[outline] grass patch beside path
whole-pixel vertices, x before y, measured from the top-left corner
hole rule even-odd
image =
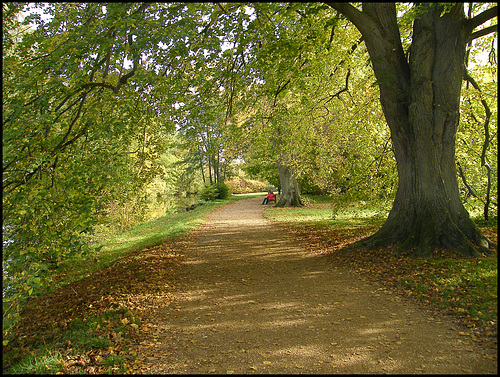
[[[144,332],[140,330],[142,314],[150,312],[159,300],[167,305],[178,283],[175,274],[181,259],[186,235],[204,222],[208,214],[230,203],[261,194],[233,196],[229,199],[209,202],[190,211],[161,218],[136,227],[107,241],[94,260],[74,260],[62,266],[55,277],[51,291],[30,299],[23,309],[14,339],[2,349],[2,369],[4,374],[120,374],[128,372],[136,359],[131,344]]]
[[[264,215],[284,228],[313,252],[330,255],[333,266],[342,266],[362,275],[364,280],[375,282],[383,285],[395,296],[412,300],[435,310],[436,315],[448,315],[467,327],[468,331],[460,333],[465,337],[473,341],[483,341],[496,345],[497,321],[497,254],[484,258],[467,258],[444,250],[440,251],[441,258],[429,260],[413,259],[392,257],[390,248],[365,251],[354,251],[346,254],[337,252],[342,248],[377,231],[385,220],[384,206],[379,203],[351,203],[341,210],[333,211],[332,205],[323,198],[317,202],[312,196],[303,208],[267,208]],[[486,222],[477,219],[476,223],[493,242],[498,243],[497,226],[497,219]]]
[[[100,251],[96,253],[96,257],[88,260],[74,260],[61,264],[58,270],[59,272],[56,278],[57,283],[53,287],[58,287],[83,278],[89,276],[94,272],[108,266],[132,252],[159,245],[185,235],[202,224],[205,220],[206,216],[223,205],[258,195],[259,194],[247,194],[245,195],[232,195],[229,199],[212,201],[197,207],[193,210],[162,217],[137,226],[128,231],[111,238],[104,243],[95,245],[96,249],[101,247]]]

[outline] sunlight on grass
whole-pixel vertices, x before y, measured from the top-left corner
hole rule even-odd
[[[163,243],[170,239],[185,235],[205,221],[207,215],[219,207],[233,202],[260,195],[258,194],[233,196],[226,200],[217,200],[198,207],[194,210],[163,217],[135,227],[127,232],[114,236],[105,243],[100,245],[95,245],[96,249],[102,247],[95,255],[84,259],[74,259],[60,265],[56,272],[58,279],[51,285],[51,290],[89,276],[99,269],[104,268],[124,257],[133,251],[143,249]],[[23,356],[14,348],[9,352],[4,353],[4,364],[10,360],[16,360],[8,370],[9,373],[24,374],[41,374],[67,372],[68,362],[67,357],[74,357],[76,361],[81,357],[86,357],[87,352],[107,349],[113,346],[103,330],[119,334],[125,339],[132,326],[123,326],[121,319],[125,315],[121,310],[105,312],[96,317],[90,317],[83,319],[74,319],[61,333],[56,335],[47,345],[34,348]],[[102,373],[117,373],[124,372],[121,367],[125,359],[120,355],[111,354],[107,356],[102,355]],[[65,352],[64,357],[57,350],[61,348],[63,344],[71,346]]]
[[[288,207],[284,208],[270,207],[264,211],[264,216],[271,220],[286,223],[293,226],[302,225],[314,225],[318,227],[351,228],[381,224],[386,218],[388,214],[387,204],[383,201],[359,201],[346,204],[345,208],[336,209],[330,197],[323,196],[318,199],[314,197],[305,197],[305,207]]]
[[[23,356],[8,370],[8,374],[58,374],[71,372],[70,374],[79,374],[79,367],[83,373],[88,362],[88,356],[91,352],[99,361],[100,366],[94,372],[103,373],[109,373],[126,372],[122,369],[125,359],[122,355],[118,355],[108,351],[115,348],[115,344],[107,337],[107,333],[119,334],[123,338],[122,342],[130,338],[131,327],[130,323],[138,322],[132,318],[128,326],[124,326],[120,319],[126,318],[128,312],[124,309],[119,310],[111,310],[83,319],[76,318],[68,325],[62,333],[54,334],[51,342],[41,347],[33,348]],[[18,357],[19,355],[4,354],[4,360]]]
[[[207,215],[219,207],[233,202],[261,195],[259,193],[242,195],[233,195],[228,199],[208,202],[191,211],[183,212],[162,217],[137,226],[126,232],[116,235],[105,242],[94,245],[95,253],[94,257],[89,257],[71,260],[61,264],[56,272],[57,283],[53,284],[51,289],[83,278],[100,269],[108,266],[131,252],[162,244],[168,240],[185,235],[202,224],[205,220]]]
[[[284,208],[280,208],[270,207],[265,210],[265,216],[270,219],[280,221],[291,223],[298,222],[307,222],[330,221],[332,218],[332,209],[312,208],[294,208],[290,207]]]
[[[458,259],[447,258],[443,259],[429,260],[422,263],[418,261],[409,263],[405,270],[394,271],[400,275],[399,284],[410,290],[422,300],[432,302],[439,308],[464,317],[474,322],[482,321],[489,322],[497,320],[497,255],[480,259],[474,258],[468,259],[464,258]]]
[[[9,370],[9,374],[52,374],[57,373],[61,368],[61,364],[62,356],[59,351],[48,350],[46,349],[44,353],[38,352],[34,354],[30,354],[23,358],[19,363],[14,366]]]
[[[373,255],[357,266],[352,262],[343,266],[354,271],[363,270],[380,273],[385,269],[383,283],[419,301],[466,321],[471,328],[483,326],[488,334],[496,331],[497,315],[497,255],[479,259],[475,258],[451,257],[430,260],[390,259],[385,253],[380,260],[375,260]],[[4,372],[16,374],[44,374],[67,373],[69,363],[92,352],[100,358],[98,373],[121,373],[127,371],[124,357],[105,351],[115,346],[108,337],[110,333],[119,334],[123,345],[127,340],[133,325],[140,324],[122,307],[117,310],[108,310],[96,316],[73,320],[58,334],[54,334],[49,342],[35,345],[30,349],[26,347],[11,348],[4,353],[4,365],[7,360],[15,360]],[[60,278],[53,288],[75,281],[111,264],[132,252],[163,243],[167,240],[188,234],[206,220],[206,216],[221,206],[239,200],[262,195],[257,194],[232,196],[229,200],[210,202],[191,211],[163,217],[141,225],[108,240],[94,258],[73,261],[65,264],[59,269]],[[384,222],[387,215],[386,202],[360,202],[346,203],[345,207],[334,212],[330,197],[305,197],[306,206],[299,208],[283,208],[267,207],[264,211],[264,217],[304,230],[308,237],[317,232],[316,237],[332,237],[328,229],[333,229],[339,240],[347,239]],[[496,219],[488,222],[488,226],[496,225]],[[125,318],[130,321],[127,326],[121,321]],[[137,265],[132,263],[130,267],[136,272]],[[70,371],[80,373],[78,368]],[[140,261],[139,253],[134,258]]]

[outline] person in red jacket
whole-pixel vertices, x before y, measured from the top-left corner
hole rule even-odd
[[[262,205],[267,204],[272,200],[276,201],[275,198],[275,197],[272,191],[270,190],[268,190],[268,194],[264,199]]]

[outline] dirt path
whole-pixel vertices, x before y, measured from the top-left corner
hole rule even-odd
[[[310,254],[262,217],[261,197],[237,202],[212,214],[206,224],[196,232],[180,271],[183,287],[175,304],[151,314],[151,321],[157,323],[156,337],[139,351],[146,366],[144,373],[350,373],[497,373],[497,355],[495,349],[482,349],[459,332],[467,331],[445,320],[434,318],[424,309],[398,299],[381,288],[364,282],[344,268],[332,265],[327,257]]]

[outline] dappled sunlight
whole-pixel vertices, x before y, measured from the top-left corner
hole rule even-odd
[[[373,301],[356,305],[338,301],[324,302],[325,294],[320,298],[313,294],[300,296],[292,290],[283,292],[279,297],[270,297],[265,289],[253,289],[249,285],[247,293],[220,296],[233,284],[227,283],[201,294],[197,290],[185,292],[185,303],[189,305],[181,310],[185,315],[180,326],[176,325],[177,333],[190,334],[188,338],[195,341],[190,347],[205,347],[223,352],[219,340],[224,339],[234,345],[235,352],[239,349],[243,358],[252,352],[264,355],[264,359],[275,365],[285,363],[295,366],[298,370],[311,363],[311,358],[316,359],[318,366],[323,364],[335,369],[341,364],[345,367],[354,367],[359,372],[380,371],[395,373],[407,370],[407,366],[392,358],[389,351],[391,346],[404,343],[411,348],[417,346],[410,340],[411,333],[400,335],[396,326],[407,320],[404,310],[395,317],[389,311],[365,313],[363,323],[356,322],[355,327],[350,324],[354,316],[360,317],[360,307],[372,305]],[[308,279],[328,277],[326,271],[305,272],[297,277]],[[429,363],[432,358],[430,354],[423,352]],[[382,357],[380,352],[388,354]],[[373,299],[377,299],[374,293]]]
[[[183,262],[181,277],[189,283],[180,291],[176,301],[176,309],[165,307],[158,313],[168,320],[168,330],[159,341],[162,365],[156,371],[164,373],[188,372],[211,373],[336,373],[413,373],[417,371],[436,373],[449,369],[431,369],[435,363],[453,365],[456,371],[461,371],[455,365],[465,365],[452,351],[463,345],[451,328],[444,327],[427,313],[407,305],[377,287],[368,285],[342,267],[332,268],[327,257],[304,250],[266,220],[261,217],[257,199],[253,199],[254,207],[237,203],[233,207],[250,208],[254,213],[237,210],[238,220],[232,219],[221,213],[214,214],[207,224],[194,233],[190,251]],[[249,220],[245,222],[245,216],[260,219],[261,225]],[[434,330],[421,331],[423,325]],[[435,351],[450,350],[444,354]]]
[[[326,365],[333,370],[341,365],[345,368],[352,368],[360,373],[367,372],[381,371],[388,373],[399,373],[408,370],[408,365],[391,357],[391,348],[397,345],[408,347],[409,351],[420,348],[411,338],[411,329],[406,333],[400,333],[401,322],[408,322],[404,310],[395,317],[388,312],[379,313],[373,312],[365,313],[364,321],[351,325],[354,316],[359,317],[360,308],[369,303],[339,305],[340,302],[322,303],[311,295],[302,296],[299,300],[292,294],[283,294],[277,299],[269,297],[265,289],[251,290],[247,293],[221,296],[214,290],[211,295],[201,295],[196,291],[185,292],[187,307],[182,309],[181,324],[175,325],[176,332],[188,335],[195,342],[190,344],[190,348],[202,347],[222,353],[224,348],[220,343],[222,339],[232,345],[240,358],[252,360],[248,353],[254,353],[262,355],[264,359],[275,366],[286,363],[299,369],[311,364],[311,358],[316,361],[317,366]],[[416,361],[430,363],[438,355],[432,355],[426,350],[421,350]],[[303,273],[309,277],[324,275],[317,272],[312,274]],[[228,289],[228,285],[220,285],[221,293]],[[439,339],[426,339],[438,343]]]

